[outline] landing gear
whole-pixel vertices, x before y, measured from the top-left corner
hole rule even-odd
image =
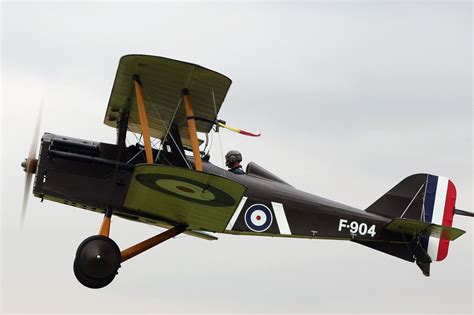
[[[78,247],[73,265],[74,273],[80,283],[87,287],[96,289],[104,287],[110,283],[115,277],[120,266],[121,260],[121,254],[119,248],[115,242],[109,238],[101,235],[95,235],[84,240]]]
[[[186,226],[177,226],[126,249],[121,252],[117,244],[109,237],[111,219],[112,211],[106,211],[99,234],[87,238],[78,247],[74,261],[73,268],[75,276],[80,283],[89,288],[96,289],[105,287],[115,278],[121,265],[121,263],[173,237],[185,231]]]

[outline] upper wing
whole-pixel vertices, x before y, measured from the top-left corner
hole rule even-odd
[[[145,105],[148,117],[151,137],[163,138],[174,115],[174,122],[178,127],[184,144],[189,144],[188,128],[183,103],[175,114],[181,95],[181,91],[185,88],[189,90],[195,116],[214,121],[231,84],[231,80],[226,76],[198,65],[161,57],[144,55],[126,55],[121,58],[119,64],[104,120],[105,124],[115,128],[121,111],[129,107],[130,111],[129,129],[134,132],[141,133],[136,99],[132,77],[138,75],[143,86]],[[197,131],[206,133],[210,131],[213,124],[200,119],[196,123]]]

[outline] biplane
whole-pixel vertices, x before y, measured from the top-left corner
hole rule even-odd
[[[238,175],[212,164],[205,149],[207,142],[199,139],[198,134],[207,136],[210,132],[225,128],[250,136],[258,136],[229,126],[217,117],[232,81],[228,77],[198,65],[166,58],[146,55],[126,55],[120,59],[104,120],[106,125],[116,129],[118,138],[115,144],[103,143],[47,133],[42,135],[38,156],[34,139],[28,158],[22,164],[26,177],[23,218],[32,179],[34,197],[104,214],[98,235],[89,236],[78,246],[73,265],[74,274],[79,282],[88,288],[103,288],[115,278],[122,263],[143,252],[182,233],[207,240],[217,240],[214,233],[295,238],[347,240],[351,241],[417,264],[425,276],[429,276],[431,262],[446,259],[450,243],[465,232],[452,226],[454,214],[472,216],[472,213],[455,208],[456,188],[450,179],[430,174],[418,174],[407,177],[364,210],[359,209],[301,191],[252,161],[248,164],[244,174]],[[165,231],[122,251],[110,237],[111,216],[163,227]],[[136,134],[137,144],[127,145],[127,132]]]

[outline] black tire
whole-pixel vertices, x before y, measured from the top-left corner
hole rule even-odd
[[[106,286],[112,282],[115,277],[116,273],[111,276],[105,277],[107,278],[99,279],[91,278],[85,275],[81,270],[78,265],[77,259],[74,259],[73,270],[77,280],[83,285],[89,288],[93,289],[97,289],[102,288]]]
[[[83,274],[89,278],[104,279],[116,274],[121,262],[121,254],[118,246],[114,241],[107,237],[99,235],[94,235],[84,240],[79,246],[76,252],[77,268],[79,268]]]
[[[84,240],[78,247],[74,261],[73,268],[75,276],[80,283],[89,288],[97,289],[107,286],[115,277],[120,266],[121,260],[121,254],[118,246],[114,241],[107,237],[99,235],[94,235]]]

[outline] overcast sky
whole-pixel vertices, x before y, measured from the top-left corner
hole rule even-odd
[[[474,211],[472,177],[472,3],[413,3],[406,1],[402,3],[301,3],[297,4],[141,3],[1,3],[1,71],[2,75],[1,138],[1,313],[31,312],[52,313],[258,312],[271,313],[473,313],[473,220],[455,216],[454,225],[468,232],[451,245],[448,259],[432,265],[432,276],[426,279],[415,265],[349,242],[247,237],[219,235],[217,243],[183,236],[171,240],[125,263],[113,283],[102,290],[88,290],[77,282],[71,268],[77,245],[85,238],[98,232],[102,217],[98,214],[32,198],[23,232],[19,228],[24,176],[19,164],[27,156],[38,106],[42,98],[46,103],[41,131],[111,143],[115,142],[115,130],[102,123],[119,58],[130,53],[158,55],[199,64],[229,76],[234,81],[219,116],[233,126],[262,133],[261,138],[249,138],[221,131],[223,152],[234,148],[243,152],[244,162],[255,161],[300,189],[364,209],[409,174],[425,172],[448,177],[457,185],[457,208]],[[123,248],[158,233],[158,228],[114,218],[110,236]],[[220,166],[222,152],[215,137],[211,160]]]

